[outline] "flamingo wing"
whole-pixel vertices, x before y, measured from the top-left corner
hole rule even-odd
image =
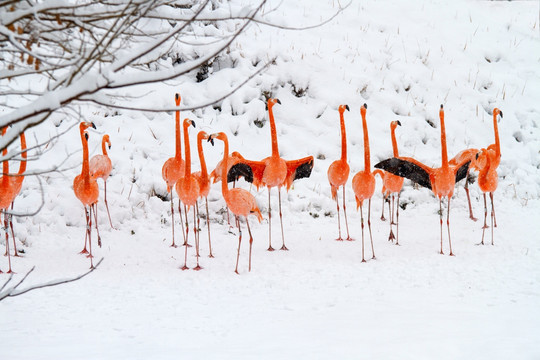
[[[387,171],[395,175],[409,179],[418,184],[429,189],[432,189],[431,185],[430,174],[433,170],[431,168],[414,159],[406,157],[401,157],[397,158],[386,159],[378,163],[373,167]]]
[[[227,182],[237,181],[240,177],[244,177],[246,181],[254,184],[258,188],[262,184],[262,180],[265,167],[266,167],[266,163],[261,161],[253,161],[242,158],[239,158],[237,162],[228,170],[227,177]]]
[[[291,187],[293,181],[298,179],[305,178],[309,177],[313,168],[314,160],[313,156],[309,156],[301,159],[296,160],[286,161],[287,171],[286,181],[287,189]]]
[[[471,160],[468,160],[456,165],[454,169],[455,169],[456,173],[455,178],[456,183],[465,178],[466,177],[468,172],[469,166],[471,164]]]

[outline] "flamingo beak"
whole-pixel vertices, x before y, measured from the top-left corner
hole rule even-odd
[[[281,101],[278,99],[276,99],[276,102],[281,105]]]
[[[350,109],[348,105],[345,105],[346,110],[349,111],[350,111]]]
[[[89,136],[87,132],[84,132],[84,133],[85,138],[88,142]]]
[[[397,124],[397,125],[401,126],[402,125],[400,121],[398,119]]]
[[[207,141],[211,143],[213,147],[214,145],[214,135],[216,134],[212,134],[208,136]]]
[[[92,122],[91,121],[91,126],[95,129],[97,129],[94,123]]]
[[[195,129],[196,126],[194,121],[192,120],[191,119],[191,124]]]
[[[503,112],[501,111],[499,111],[500,118],[503,118]],[[500,121],[500,120],[499,119],[499,121]]]

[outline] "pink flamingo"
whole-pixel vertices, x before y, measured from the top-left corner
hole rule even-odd
[[[203,151],[202,142],[204,140],[208,140],[209,136],[206,132],[200,131],[197,135],[197,143],[199,159],[200,161],[201,171],[197,172],[193,174],[199,183],[199,197],[205,199],[206,213],[206,222],[208,231],[209,251],[209,257],[213,259],[211,240],[210,223],[208,205],[208,201],[207,197],[209,193],[210,189],[210,178],[208,173]],[[197,228],[199,228],[199,217],[198,219]]]
[[[110,224],[111,228],[114,228],[112,222],[108,206],[107,197],[107,180],[112,170],[112,162],[108,156],[106,144],[110,150],[111,144],[110,140],[109,135],[105,134],[102,139],[102,153],[104,154],[99,154],[92,157],[89,162],[90,176],[96,179],[99,178],[103,179],[104,183],[104,200],[107,211]]]

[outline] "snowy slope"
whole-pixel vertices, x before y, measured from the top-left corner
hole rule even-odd
[[[219,186],[211,188],[209,203],[215,259],[207,259],[206,226],[201,229],[202,272],[182,271],[184,248],[171,248],[170,206],[160,171],[164,161],[174,153],[174,114],[119,111],[82,107],[86,117],[96,123],[97,131],[90,131],[90,154],[100,153],[101,134],[111,135],[114,170],[108,184],[108,200],[116,230],[110,229],[102,202],[99,209],[103,248],[95,248],[96,258],[106,257],[99,269],[81,281],[0,302],[0,347],[3,358],[32,359],[71,358],[85,359],[212,358],[393,358],[406,359],[433,358],[530,359],[539,357],[540,245],[536,220],[540,210],[540,130],[540,52],[538,2],[354,1],[341,15],[324,26],[302,32],[253,25],[211,70],[211,77],[200,83],[192,76],[130,92],[142,106],[173,106],[175,92],[181,92],[183,106],[189,107],[222,95],[256,70],[256,61],[277,58],[274,65],[217,106],[180,114],[195,120],[198,128],[190,130],[193,156],[196,131],[227,132],[231,147],[250,159],[262,159],[270,154],[270,133],[263,93],[278,97],[283,104],[274,106],[281,156],[289,160],[311,155],[316,158],[311,178],[298,181],[283,198],[284,227],[289,252],[268,253],[267,190],[256,191],[243,181],[238,185],[254,193],[265,218],[261,225],[250,219],[254,233],[253,270],[247,273],[247,241],[243,242],[239,277],[233,272],[238,241],[236,229],[229,233]],[[437,167],[440,163],[439,105],[445,105],[447,138],[450,157],[468,147],[483,148],[494,142],[491,110],[497,106],[505,114],[499,125],[502,150],[496,204],[498,226],[495,230],[495,246],[479,246],[482,223],[469,221],[463,184],[458,184],[451,210],[452,242],[456,257],[439,255],[438,203],[427,189],[414,189],[407,180],[401,197],[406,207],[400,214],[400,247],[388,243],[388,222],[380,222],[381,200],[379,179],[373,200],[371,219],[377,259],[361,264],[360,221],[349,180],[346,191],[350,230],[356,242],[337,242],[337,217],[326,174],[330,163],[341,155],[338,104],[348,104],[352,110],[346,114],[351,177],[364,168],[362,131],[359,108],[367,102],[372,164],[391,156],[389,121],[401,120],[396,134],[401,153]],[[15,227],[25,257],[12,260],[18,278],[35,265],[29,284],[72,276],[87,270],[89,261],[76,253],[82,249],[85,222],[81,205],[72,193],[72,180],[80,171],[81,154],[78,130],[76,126],[38,161],[29,162],[29,169],[48,168],[66,159],[63,172],[47,175],[42,184],[45,193],[43,209],[35,216],[16,218]],[[336,12],[338,1],[267,4],[267,19],[289,26],[312,25]],[[32,211],[41,203],[40,182],[28,176],[15,206],[19,212]],[[27,133],[28,142],[43,140],[58,130],[53,124],[44,124]],[[223,148],[220,144],[204,146],[210,169],[221,159]],[[470,189],[476,216],[482,218],[484,204],[476,183]],[[277,197],[273,197],[273,242],[280,244]],[[60,129],[75,125],[79,119],[63,119]],[[194,267],[194,252],[190,249],[188,265]],[[191,166],[200,168],[195,155]],[[372,251],[366,242],[368,259]]]

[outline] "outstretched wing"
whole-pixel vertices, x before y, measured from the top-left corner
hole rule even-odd
[[[471,164],[471,160],[469,160],[460,164],[457,164],[456,168],[457,168],[455,179],[456,183],[463,179],[467,176],[469,165]]]
[[[309,156],[301,159],[295,160],[286,161],[287,171],[286,181],[287,191],[292,185],[292,181],[302,178],[306,178],[310,176],[313,168],[314,160],[313,156]]]
[[[406,157],[401,157],[397,158],[396,157],[384,160],[376,164],[375,167],[389,172],[395,175],[409,179],[421,186],[431,189],[431,182],[429,173],[431,172],[431,168],[414,159]]]
[[[244,158],[239,158],[237,162],[232,166],[230,168],[227,174],[227,182],[231,182],[236,180],[240,177],[244,177],[246,181],[254,184],[257,188],[261,187],[263,174],[266,165],[263,161],[254,161],[248,160]]]

